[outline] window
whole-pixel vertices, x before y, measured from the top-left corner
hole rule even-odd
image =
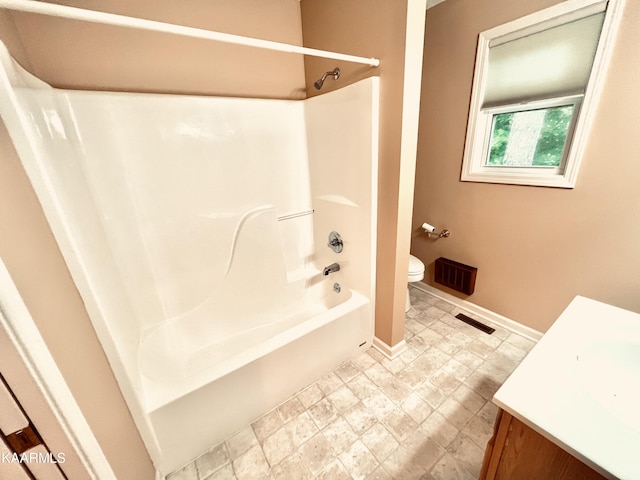
[[[575,184],[586,137],[603,76],[604,64],[612,43],[614,16],[616,23],[621,9],[617,0],[604,1],[600,0],[582,0],[575,2],[566,2],[480,34],[461,180],[466,181],[536,185],[572,188]]]

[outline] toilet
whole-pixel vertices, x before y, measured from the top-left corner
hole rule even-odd
[[[408,283],[420,281],[424,278],[425,265],[421,260],[412,255],[409,256],[408,277]],[[407,289],[405,311],[409,311],[411,307],[409,291],[407,286]]]

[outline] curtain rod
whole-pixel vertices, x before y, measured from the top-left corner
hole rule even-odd
[[[0,0],[0,8],[79,20],[96,23],[134,28],[144,30],[155,31],[196,38],[204,39],[277,51],[307,55],[375,66],[379,66],[380,62],[378,58],[369,58],[315,49],[278,42],[213,31],[197,28],[126,16],[31,0]]]

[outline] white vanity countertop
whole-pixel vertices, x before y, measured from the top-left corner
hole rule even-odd
[[[608,478],[617,479],[640,479],[640,314],[631,312],[583,297],[577,296],[493,397],[494,403]]]

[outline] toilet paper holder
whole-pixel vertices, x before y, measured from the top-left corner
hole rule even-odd
[[[444,229],[440,232],[436,232],[434,227],[431,225],[427,223],[423,223],[421,227],[429,237],[444,238],[445,238],[449,237],[451,233],[448,229]]]

